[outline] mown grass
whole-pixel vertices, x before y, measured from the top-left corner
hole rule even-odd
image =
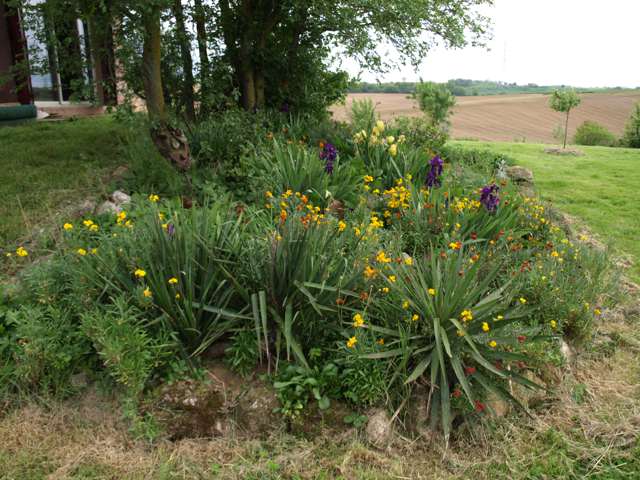
[[[576,147],[585,154],[577,157],[552,155],[543,152],[550,145],[514,143],[464,141],[452,142],[471,148],[489,149],[513,157],[517,163],[533,171],[537,191],[543,200],[551,202],[560,210],[581,220],[608,245],[613,247],[615,252],[630,254],[633,258],[633,263],[628,273],[636,282],[640,280],[640,199],[640,150],[604,147]]]
[[[95,198],[102,193],[104,177],[117,166],[123,163],[121,148],[124,129],[112,116],[67,121],[39,123],[20,126],[0,127],[0,202],[0,248],[10,248],[18,242],[32,235],[35,228],[43,225],[66,205],[80,201],[86,197]]]

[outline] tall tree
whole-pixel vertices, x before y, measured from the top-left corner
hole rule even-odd
[[[191,44],[185,24],[185,18],[183,6],[181,0],[173,0],[172,11],[175,18],[176,35],[179,45],[183,71],[182,94],[182,101],[187,118],[190,120],[195,120],[194,97],[194,87],[193,64],[191,53]]]
[[[185,171],[191,167],[191,160],[188,141],[182,131],[171,126],[168,121],[168,115],[166,110],[163,92],[160,59],[161,61],[161,27],[160,22],[161,6],[160,2],[151,1],[144,4],[141,9],[143,30],[143,41],[142,74],[147,111],[152,125],[151,130],[151,136],[159,152],[179,170]]]
[[[201,103],[201,110],[206,105],[206,101],[208,94],[208,86],[209,82],[208,77],[210,66],[207,44],[208,42],[206,24],[206,12],[202,0],[194,0],[193,19],[196,26],[196,35],[200,64],[200,98],[206,100]]]

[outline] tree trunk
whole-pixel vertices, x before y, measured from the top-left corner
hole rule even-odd
[[[208,78],[210,67],[207,47],[206,16],[202,0],[194,0],[194,19],[196,26],[196,33],[200,62],[200,83],[201,113],[206,113],[206,100],[208,92]]]
[[[167,121],[167,114],[163,94],[161,70],[161,43],[160,10],[156,7],[149,7],[143,16],[144,32],[143,55],[143,80],[148,114],[152,125],[151,130],[151,137],[156,147],[163,157],[178,169],[182,171],[188,170],[191,165],[191,161],[188,142],[183,132],[170,126]]]
[[[567,148],[566,147],[567,141],[568,131],[569,117],[570,111],[569,109],[566,113],[566,120],[565,125],[564,140],[563,149]]]
[[[183,6],[181,0],[174,0],[173,7],[173,11],[176,23],[176,32],[180,49],[184,77],[183,84],[182,101],[185,108],[186,115],[188,119],[193,121],[195,119],[194,98],[194,87],[193,64],[191,53],[191,47],[189,39],[186,31]]]

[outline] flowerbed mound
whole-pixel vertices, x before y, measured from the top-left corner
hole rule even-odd
[[[338,402],[350,405],[353,423],[372,406],[400,412],[409,406],[422,405],[430,429],[441,432],[447,442],[460,418],[474,422],[494,412],[497,398],[526,412],[520,389],[536,391],[545,387],[534,375],[550,364],[561,364],[560,339],[586,343],[604,308],[615,301],[615,276],[604,253],[589,248],[585,237],[573,238],[550,220],[552,213],[535,199],[521,195],[504,174],[504,159],[479,163],[445,149],[438,152],[408,139],[398,128],[379,121],[352,134],[310,145],[308,140],[270,133],[264,145],[250,154],[257,173],[252,194],[212,193],[205,187],[190,203],[152,193],[134,194],[131,208],[123,212],[66,221],[60,228],[63,238],[49,260],[23,268],[18,286],[4,295],[0,317],[0,393],[7,403],[34,392],[66,396],[74,391],[72,378],[81,372],[116,389],[124,400],[125,411],[135,431],[144,436],[154,436],[154,420],[139,407],[163,385],[188,378],[204,380],[203,358],[219,345],[226,344],[224,360],[239,375],[261,374],[274,388],[279,402],[275,411],[292,424],[303,422],[311,407],[326,411]],[[30,259],[26,245],[4,254],[17,267]]]

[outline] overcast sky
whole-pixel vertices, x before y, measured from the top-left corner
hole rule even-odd
[[[494,35],[488,46],[490,50],[469,47],[459,50],[433,49],[416,72],[410,67],[400,68],[381,77],[363,71],[361,77],[365,81],[414,81],[419,79],[441,81],[456,78],[483,80],[499,80],[524,84],[557,85],[562,84],[583,87],[614,86],[635,87],[640,85],[640,0],[495,0],[495,5],[482,11],[492,19]],[[343,65],[351,74],[356,75],[361,71],[352,61]]]

